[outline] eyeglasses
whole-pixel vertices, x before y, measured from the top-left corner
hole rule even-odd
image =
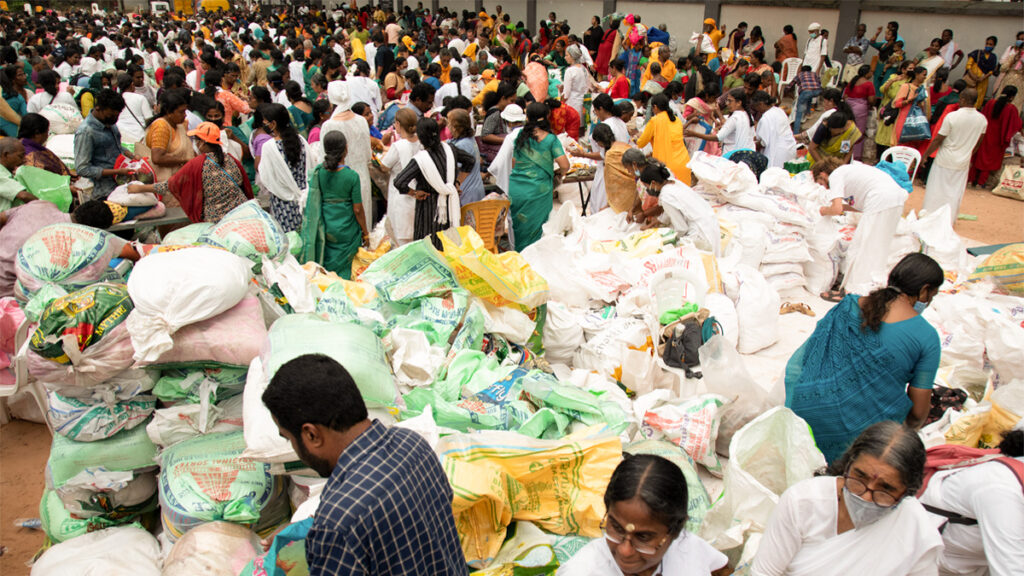
[[[871,493],[873,503],[884,508],[895,506],[902,496],[898,497],[882,490],[874,490],[868,489],[867,485],[861,480],[852,477],[847,474],[843,476],[845,483],[845,487],[853,494],[859,497],[867,493]]]
[[[629,539],[633,548],[638,554],[650,556],[656,554],[669,538],[667,534],[659,541],[655,544],[638,542],[633,534],[627,533],[621,529],[615,521],[609,522],[607,514],[601,524],[602,533],[607,541],[617,545]]]

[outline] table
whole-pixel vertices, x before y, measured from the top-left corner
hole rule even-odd
[[[121,222],[110,227],[107,231],[114,232],[132,230],[136,231],[143,228],[147,228],[160,227],[169,225],[190,224],[191,222],[180,206],[167,208],[164,216],[157,218],[141,220],[137,219]]]
[[[582,215],[586,216],[590,199],[590,195],[584,193],[584,188],[583,184],[586,182],[593,182],[594,178],[594,173],[590,173],[585,175],[571,175],[567,176],[563,179],[562,184],[567,184],[576,183],[578,184],[582,208]]]

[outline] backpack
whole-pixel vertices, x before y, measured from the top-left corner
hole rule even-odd
[[[699,348],[714,335],[722,333],[722,328],[715,318],[710,316],[704,310],[704,315],[699,312],[688,315],[665,327],[663,332],[665,344],[662,359],[668,367],[684,369],[688,378],[701,378],[702,374],[692,369],[700,364],[699,353]]]
[[[1011,470],[1024,489],[1024,463],[1015,458],[1003,456],[997,449],[983,449],[957,445],[939,445],[928,449],[922,486],[916,496],[921,498],[935,473],[946,470],[966,468],[993,461],[1001,463]],[[948,524],[977,525],[978,520],[971,518],[930,505],[923,504],[927,511],[946,518],[948,522],[940,528],[940,532],[944,531]]]

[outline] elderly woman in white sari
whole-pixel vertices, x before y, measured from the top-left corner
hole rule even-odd
[[[364,118],[351,111],[353,103],[348,82],[339,80],[328,83],[328,99],[335,107],[334,117],[322,124],[321,137],[333,131],[341,132],[346,138],[348,149],[345,163],[358,174],[360,181],[360,191],[367,230],[372,229],[374,211],[372,207],[371,179],[369,170],[372,154],[369,126]]]
[[[866,429],[825,475],[803,481],[786,490],[773,513],[753,563],[753,576],[808,576],[870,574],[874,576],[930,576],[938,574],[937,561],[943,545],[938,525],[914,496],[923,482],[926,454],[924,446],[914,430],[894,421],[882,421]]]
[[[306,201],[309,176],[316,164],[305,140],[299,136],[290,120],[290,115],[285,107],[279,104],[265,104],[259,107],[259,114],[263,121],[265,131],[273,137],[263,145],[261,161],[258,168],[258,174],[262,189],[269,191],[271,213],[286,232],[300,230],[303,222],[303,211]]]

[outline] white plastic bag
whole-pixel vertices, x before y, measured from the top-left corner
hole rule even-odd
[[[128,193],[127,189],[130,185],[143,183],[139,182],[131,182],[131,183],[119,186],[114,189],[107,198],[107,201],[129,207],[136,207],[155,206],[159,201],[155,194],[151,193]]]
[[[723,497],[714,505],[705,522],[701,536],[719,550],[729,550],[742,546],[750,533],[763,533],[781,494],[792,485],[813,476],[814,472],[827,463],[815,444],[807,423],[786,407],[776,407],[750,422],[735,434],[730,445],[730,462],[725,471]]]
[[[571,364],[574,354],[584,342],[583,329],[575,313],[565,304],[558,302],[549,302],[547,308],[547,315],[544,328],[543,343],[545,351],[545,358],[551,363]]]
[[[203,434],[237,431],[243,428],[243,398],[240,394],[214,405],[179,403],[174,406],[157,410],[153,413],[153,419],[146,425],[146,432],[152,442],[160,447],[167,447]]]
[[[252,274],[249,261],[224,250],[207,247],[196,247],[183,250],[153,254],[141,259],[135,266],[126,285],[135,307],[126,321],[137,361],[152,362],[173,347],[171,336],[180,328],[215,316],[235,306],[245,296]]]
[[[31,576],[67,576],[71,575],[88,576],[161,576],[161,556],[158,542],[153,536],[139,526],[132,525],[105,529],[83,535],[53,546],[36,561],[31,570]]]
[[[752,354],[775,343],[778,338],[778,322],[781,300],[776,290],[770,285],[759,271],[742,265],[736,267],[734,274],[738,285],[735,298],[739,329],[737,351],[746,354]]]
[[[248,527],[228,522],[219,521],[201,525],[187,532],[173,546],[165,559],[162,576],[238,576],[248,563],[262,552],[259,537]]]

